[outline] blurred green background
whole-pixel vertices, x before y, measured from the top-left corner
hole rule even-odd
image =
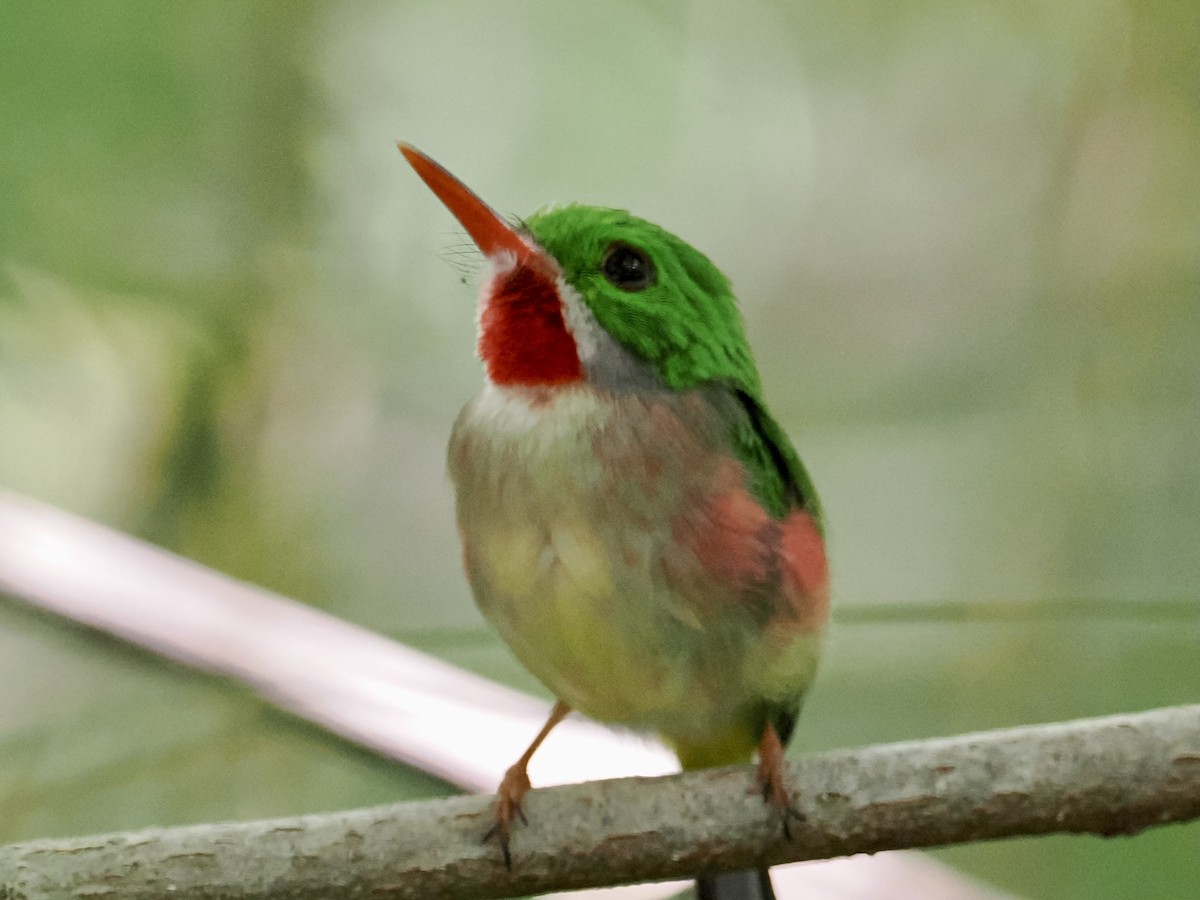
[[[462,236],[393,147],[400,137],[431,153],[502,211],[522,214],[552,200],[626,207],[677,232],[709,254],[734,279],[771,401],[813,472],[829,513],[838,618],[825,668],[808,705],[794,752],[1195,702],[1200,684],[1200,351],[1198,53],[1194,2],[804,2],[514,3],[80,2],[9,2],[0,29],[0,485],[64,506],[522,687],[538,691],[480,620],[460,572],[442,453],[454,416],[481,379],[473,354],[474,290],[446,260]],[[161,824],[285,815],[445,793],[445,786],[327,738],[228,685],[201,678],[0,598],[0,842]],[[936,855],[1013,891],[1045,898],[1193,897],[1200,893],[1195,826],[1174,826],[1129,839],[1041,838],[957,848]]]

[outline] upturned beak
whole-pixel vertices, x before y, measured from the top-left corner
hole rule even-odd
[[[550,261],[545,252],[506,221],[460,181],[439,164],[413,146],[399,141],[397,147],[420,177],[458,220],[486,257],[493,259],[503,253],[512,254],[518,266],[545,269]]]

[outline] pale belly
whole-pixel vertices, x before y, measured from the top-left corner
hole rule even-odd
[[[659,733],[675,744],[727,741],[739,745],[730,757],[749,751],[757,737],[753,722],[763,702],[799,698],[817,662],[816,636],[772,635],[738,597],[739,586],[714,580],[678,536],[689,509],[703,501],[722,459],[712,435],[674,416],[611,405],[589,391],[535,406],[491,388],[463,412],[450,445],[450,472],[456,488],[465,565],[478,604],[521,662],[565,703],[595,719]]]

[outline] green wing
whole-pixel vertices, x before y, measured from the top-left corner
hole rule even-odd
[[[824,530],[819,500],[810,478],[787,435],[762,405],[750,394],[742,390],[734,390],[733,394],[746,416],[734,425],[732,437],[736,452],[752,478],[751,492],[775,518],[782,518],[796,506],[806,509],[813,517],[823,535]]]

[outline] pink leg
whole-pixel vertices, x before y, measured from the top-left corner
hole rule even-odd
[[[779,817],[781,821],[785,838],[791,839],[791,821],[804,822],[804,815],[792,805],[790,796],[784,784],[784,748],[773,725],[768,723],[765,727],[759,746],[759,759],[757,776],[764,800]]]
[[[495,822],[484,838],[485,842],[495,836],[499,840],[506,867],[511,870],[512,866],[509,845],[513,824],[517,818],[526,821],[522,808],[523,799],[531,787],[527,772],[527,767],[534,754],[553,728],[570,713],[570,706],[559,700],[541,730],[520,758],[506,772],[498,788]]]

